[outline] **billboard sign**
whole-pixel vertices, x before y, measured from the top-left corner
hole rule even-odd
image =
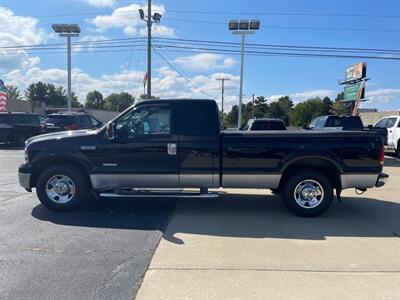
[[[358,83],[344,87],[344,97],[343,101],[356,101],[361,87],[362,88],[363,88],[360,99],[362,99],[364,98],[365,88],[363,87],[361,82]]]
[[[6,111],[7,93],[8,92],[6,87],[5,87],[4,83],[0,78],[0,112],[2,112]]]
[[[366,63],[362,62],[360,62],[346,68],[345,71],[345,82],[358,80],[362,79],[366,77]]]

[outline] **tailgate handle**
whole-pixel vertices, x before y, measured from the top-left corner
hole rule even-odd
[[[167,148],[168,155],[176,155],[177,153],[177,147],[176,143],[168,143]]]

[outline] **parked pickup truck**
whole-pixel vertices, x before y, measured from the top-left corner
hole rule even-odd
[[[374,129],[386,129],[388,132],[387,141],[385,144],[387,149],[395,151],[398,158],[400,158],[400,116],[389,116],[380,120],[374,125]]]
[[[152,196],[161,197],[160,188],[200,188],[199,197],[211,195],[205,192],[207,188],[268,188],[280,193],[288,208],[296,214],[303,216],[316,216],[325,211],[332,203],[334,188],[340,198],[341,189],[354,188],[362,190],[383,185],[389,176],[382,173],[384,156],[382,138],[373,132],[343,132],[239,131],[221,132],[217,103],[212,100],[145,100],[134,104],[100,129],[62,132],[47,134],[31,138],[25,144],[25,162],[19,169],[20,185],[30,191],[34,186],[41,203],[50,209],[60,211],[76,209],[92,195],[106,197],[151,196],[145,190],[154,189]]]
[[[313,118],[309,124],[303,127],[303,129],[310,130],[341,130],[348,131],[352,130],[361,131],[373,131],[379,134],[386,145],[388,134],[387,128],[372,127],[374,126],[370,125],[365,128],[360,117],[358,116],[353,116],[343,115],[339,116],[333,115],[326,115]]]

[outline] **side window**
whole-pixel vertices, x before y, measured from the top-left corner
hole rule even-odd
[[[81,118],[81,124],[85,127],[89,128],[92,127],[92,124],[89,116],[83,116],[79,117]]]
[[[394,127],[396,122],[396,118],[388,118],[386,125],[386,128],[390,128]]]
[[[45,117],[41,115],[38,116],[39,122],[40,123],[44,123]]]
[[[28,116],[22,115],[13,115],[12,118],[12,123],[17,124],[26,124],[26,117]]]
[[[92,126],[95,127],[97,127],[99,125],[99,121],[97,121],[94,117],[90,117],[90,121]]]
[[[325,119],[323,118],[317,118],[317,120],[315,124],[315,128],[320,129],[324,127]]]
[[[182,102],[182,112],[181,110],[183,125],[181,130],[184,136],[189,136],[193,137],[198,136],[216,136],[219,131],[219,124],[218,118],[214,117],[218,115],[218,111],[214,103],[210,102],[206,102],[200,101],[196,102],[196,100],[190,100],[190,103],[186,102]]]
[[[151,135],[170,135],[171,114],[171,110],[169,106],[163,106],[149,105],[140,107],[130,112],[116,122],[116,130],[122,134],[126,135],[130,140],[136,136]]]
[[[383,119],[382,119],[375,124],[375,127],[380,128],[385,128],[386,126],[387,119],[385,118]]]

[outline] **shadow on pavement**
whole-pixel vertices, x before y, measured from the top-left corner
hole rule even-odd
[[[368,207],[368,211],[376,209],[387,214],[388,219],[395,227],[399,228],[396,216],[400,215],[400,206],[396,203],[368,198],[358,198],[344,197],[342,205],[335,200],[331,208],[322,216],[315,218],[303,218],[295,216],[288,211],[278,196],[231,194],[226,194],[217,199],[185,199],[180,201],[174,215],[165,232],[163,238],[177,244],[185,243],[174,235],[178,233],[197,234],[215,236],[250,238],[271,238],[323,240],[327,237],[392,237],[396,235],[392,230],[379,226],[373,221],[354,208],[361,204]],[[140,230],[163,230],[164,222],[158,222],[160,214],[168,214],[172,209],[175,201],[166,199],[124,199],[124,201],[114,200],[113,208],[98,206],[88,211],[64,213],[53,212],[40,205],[35,207],[32,211],[32,216],[38,219],[61,225]]]
[[[16,144],[10,144],[0,143],[0,150],[23,150],[24,148],[24,146],[14,145]]]
[[[171,199],[153,199],[151,202],[146,199],[115,199],[111,200],[103,200],[93,205],[89,208],[85,210],[73,212],[55,212],[48,209],[42,205],[38,205],[32,209],[31,215],[35,218],[40,220],[49,222],[60,225],[71,226],[100,228],[121,229],[159,230],[163,230],[166,223],[165,221],[171,213],[175,205],[175,201]]]

